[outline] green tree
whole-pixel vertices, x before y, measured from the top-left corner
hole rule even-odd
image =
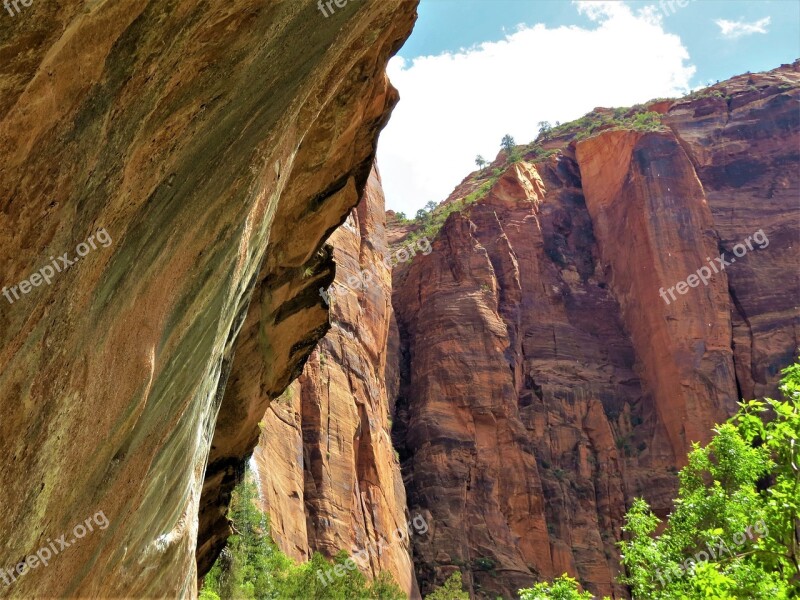
[[[630,586],[634,597],[657,600],[674,598],[734,600],[764,599],[777,600],[800,597],[800,571],[798,545],[800,529],[800,478],[797,441],[800,436],[800,363],[783,370],[781,389],[785,400],[746,401],[728,422],[716,428],[711,442],[703,448],[695,444],[688,458],[688,465],[681,470],[678,498],[662,532],[654,536],[660,522],[643,499],[636,500],[626,516],[625,531],[631,538],[619,543],[626,572],[619,580]]]
[[[405,213],[403,212],[399,212],[395,213],[395,216],[401,223],[407,221],[408,219]]]
[[[533,588],[523,589],[519,590],[520,600],[593,600],[592,594],[588,592],[580,592],[576,580],[564,574],[559,577],[551,584],[544,582],[535,584]]]
[[[486,166],[487,162],[481,154],[477,155],[475,159],[475,163],[481,171]]]
[[[429,212],[430,212],[436,209],[438,205],[436,202],[432,201],[428,201],[425,206],[425,209]]]
[[[643,499],[636,499],[627,514],[623,530],[629,538],[619,543],[626,572],[618,580],[629,586],[634,600],[784,600],[800,597],[800,443],[800,362],[782,370],[781,390],[784,400],[753,400],[740,403],[740,409],[728,422],[715,428],[712,440],[704,447],[694,444],[686,466],[679,473],[680,486],[674,508],[661,532],[656,535],[660,522]],[[577,582],[564,575],[551,584],[543,583],[520,591],[521,600],[581,600],[592,596],[578,591]]]
[[[298,565],[281,552],[270,536],[268,519],[256,506],[257,490],[250,473],[246,472],[244,479],[234,490],[228,515],[235,533],[228,540],[228,544],[206,577],[199,595],[200,600],[291,600],[298,598],[313,600],[404,600],[405,596],[387,573],[382,573],[372,582],[368,581],[345,551],[340,551],[331,562],[318,553],[314,554],[310,561]]]
[[[548,135],[552,128],[551,124],[547,121],[541,121],[537,124],[539,128],[539,135],[546,139]]]
[[[418,220],[424,220],[428,215],[428,213],[423,207],[416,212],[415,218]]]
[[[501,143],[501,148],[510,156],[513,152],[515,145],[515,140],[509,133],[503,136]]]
[[[455,571],[445,582],[443,585],[437,588],[430,594],[425,597],[425,600],[469,600],[469,593],[463,590],[463,586],[462,575],[460,571]]]

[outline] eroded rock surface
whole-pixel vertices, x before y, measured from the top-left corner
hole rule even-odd
[[[267,410],[255,459],[265,511],[270,515],[273,537],[287,554],[297,560],[306,560],[316,550],[330,557],[342,550],[369,558],[360,565],[370,578],[382,571],[389,571],[406,594],[419,597],[411,558],[405,492],[390,436],[391,419],[385,375],[387,342],[392,319],[390,267],[383,262],[388,250],[384,227],[384,200],[377,171],[373,171],[362,201],[330,239],[337,270],[334,284],[324,292],[330,300],[331,328],[314,351],[298,380]]]
[[[326,314],[316,290],[333,276],[331,258],[317,249],[357,202],[371,168],[376,137],[397,97],[383,73],[387,59],[412,29],[415,1],[353,2],[325,18],[311,0],[202,3],[193,0],[86,2],[35,2],[0,31],[0,271],[9,289],[65,252],[74,258],[80,243],[104,229],[113,242],[86,253],[73,267],[0,307],[0,397],[3,403],[0,436],[4,482],[0,504],[0,568],[11,567],[65,532],[102,510],[109,527],[86,535],[42,567],[17,578],[3,593],[12,597],[193,597],[196,592],[195,546],[201,571],[210,564],[226,532],[223,516],[235,472],[255,444],[266,405],[291,381],[326,328]]]
[[[401,374],[393,435],[400,452],[410,511],[428,514],[432,535],[414,541],[417,576],[424,594],[458,568],[477,597],[511,597],[517,588],[569,571],[597,596],[626,593],[612,581],[620,566],[615,545],[624,513],[634,497],[645,496],[661,516],[667,513],[676,487],[675,475],[693,441],[707,441],[712,426],[734,411],[737,398],[775,393],[779,369],[789,364],[798,346],[800,155],[800,75],[797,63],[763,74],[733,78],[699,97],[653,105],[666,126],[656,131],[610,129],[578,142],[554,139],[548,147],[560,152],[544,160],[527,159],[507,167],[482,200],[450,216],[435,241],[433,252],[394,272],[394,300],[399,332],[395,359]],[[751,250],[704,283],[691,281],[666,303],[660,295],[724,252],[730,262],[735,245],[750,237]],[[504,160],[502,156],[481,175],[469,177],[446,202],[455,202],[477,189]],[[398,226],[393,237],[401,241],[409,228]]]

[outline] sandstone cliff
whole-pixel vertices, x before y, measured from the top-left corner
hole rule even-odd
[[[122,0],[94,3],[67,0],[58,3],[36,2],[0,29],[0,272],[13,300],[0,299],[0,397],[3,403],[0,437],[4,482],[0,504],[0,568],[10,568],[63,534],[68,545],[46,565],[18,576],[2,593],[11,597],[194,597],[196,590],[195,548],[201,573],[212,561],[228,530],[223,515],[236,473],[256,442],[265,407],[295,376],[328,325],[317,289],[333,278],[333,262],[319,247],[357,202],[373,162],[375,139],[397,97],[384,75],[385,63],[411,29],[416,3],[397,0],[352,4],[323,17],[312,0],[222,2]],[[81,536],[76,526],[102,510],[108,526]],[[53,274],[44,269],[64,254],[75,265]]]
[[[370,577],[387,570],[410,596],[419,597],[410,553],[405,492],[390,435],[391,424],[386,381],[386,347],[393,316],[391,301],[391,273],[384,259],[388,252],[384,227],[384,200],[377,171],[373,171],[361,202],[346,221],[329,239],[337,267],[335,282],[325,293],[330,303],[331,328],[314,351],[299,378],[267,411],[254,458],[265,510],[270,516],[273,537],[285,553],[297,560],[306,560],[314,550],[330,556],[343,549],[351,553],[366,552],[365,571]]]
[[[592,122],[558,129],[510,166],[502,155],[484,172],[471,175],[445,203],[452,204],[485,185],[485,197],[449,216],[433,245],[433,252],[394,272],[394,300],[400,340],[391,343],[401,375],[393,434],[401,456],[410,512],[426,514],[432,534],[414,541],[417,575],[424,594],[458,568],[477,597],[511,596],[517,588],[568,571],[596,594],[626,595],[613,581],[619,566],[615,544],[625,509],[635,496],[645,496],[663,516],[669,509],[676,482],[674,476],[692,442],[708,440],[710,428],[732,412],[739,397],[775,393],[778,370],[789,363],[798,346],[800,231],[800,69],[797,63],[765,74],[738,77],[683,100],[654,103],[647,110],[663,113],[659,127],[619,127],[605,117],[616,112],[598,108]],[[717,272],[710,269],[722,252],[728,265]],[[708,265],[707,285],[695,273]],[[588,124],[596,134],[576,140]],[[394,238],[402,240],[409,228],[397,228]]]

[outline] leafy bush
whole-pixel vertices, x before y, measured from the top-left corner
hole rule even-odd
[[[439,205],[428,212],[421,208],[414,222],[418,228],[410,234],[404,244],[412,243],[424,237],[431,240],[437,235],[449,215],[455,212],[462,212],[465,208],[483,198],[498,179],[500,175],[495,175],[483,183],[473,192],[464,198],[445,205]]]
[[[753,400],[740,403],[740,409],[728,422],[715,428],[715,435],[705,448],[695,444],[688,457],[688,465],[679,472],[680,489],[662,532],[656,535],[660,522],[643,499],[636,499],[626,516],[626,539],[618,543],[626,572],[617,579],[630,587],[634,600],[786,600],[800,597],[800,544],[795,537],[800,518],[800,375],[800,362],[784,369],[780,388],[785,400]],[[538,583],[533,588],[519,590],[521,600],[589,600],[592,594],[579,592],[576,580],[563,575],[551,583]]]
[[[628,127],[638,131],[656,131],[662,129],[661,114],[654,112],[642,112],[644,113],[639,113],[628,119],[623,120],[621,124],[622,127]]]
[[[633,129],[639,131],[658,131],[663,129],[660,113],[646,111],[644,104],[628,108],[623,107],[615,109],[611,112],[605,111],[593,111],[574,121],[558,125],[541,131],[535,142],[528,147],[528,152],[533,152],[532,159],[537,160],[545,158],[551,154],[557,152],[557,148],[546,151],[541,148],[541,142],[550,139],[563,137],[565,145],[571,138],[577,141],[589,138],[604,129]]]
[[[578,584],[576,580],[564,574],[559,577],[551,584],[544,582],[535,584],[533,588],[523,589],[519,590],[520,600],[593,600],[592,594],[588,592],[580,592],[578,589]]]
[[[444,584],[425,597],[425,600],[470,600],[469,593],[463,591],[462,575],[460,571],[456,571],[446,580]]]
[[[796,444],[800,434],[800,363],[783,370],[781,390],[787,400],[743,401],[736,415],[715,430],[715,436],[705,448],[695,444],[689,455],[689,464],[679,472],[680,489],[664,531],[654,536],[660,522],[643,499],[636,500],[627,515],[624,530],[631,538],[619,543],[627,573],[619,580],[631,587],[634,597],[657,600],[674,598],[761,599],[800,598],[800,546],[795,538],[800,516],[800,475]]]
[[[206,577],[199,595],[200,600],[286,600],[298,598],[328,600],[402,600],[406,597],[386,572],[381,574],[371,583],[357,569],[353,560],[342,550],[331,562],[318,553],[314,554],[309,562],[298,565],[281,552],[270,536],[267,516],[258,509],[255,503],[257,492],[250,473],[246,472],[245,477],[233,492],[229,513],[235,533]]]
[[[506,153],[510,155],[513,151],[515,146],[515,140],[509,133],[503,136],[501,143],[501,147]]]

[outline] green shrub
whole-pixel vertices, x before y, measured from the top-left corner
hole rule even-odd
[[[515,145],[515,140],[509,133],[503,136],[501,143],[501,147],[509,156],[513,152]]]
[[[243,480],[234,490],[228,515],[236,533],[228,539],[228,544],[206,577],[199,595],[199,600],[288,600],[297,598],[327,600],[404,600],[405,596],[387,573],[381,574],[371,583],[355,568],[355,564],[345,551],[341,551],[331,562],[316,552],[307,563],[297,564],[281,552],[270,536],[267,516],[258,509],[255,503],[257,492],[249,470]],[[341,576],[333,570],[340,564]]]
[[[559,577],[551,584],[544,582],[535,584],[533,588],[523,589],[519,590],[520,600],[593,600],[592,594],[588,592],[580,592],[578,589],[578,582],[565,574]]]
[[[622,127],[628,127],[638,131],[656,131],[662,129],[661,114],[654,112],[643,112],[635,115],[631,118],[623,121]]]
[[[635,600],[786,600],[800,597],[800,546],[796,538],[797,525],[800,521],[800,472],[797,442],[800,437],[800,362],[784,369],[780,388],[785,400],[743,401],[736,415],[714,429],[715,435],[706,447],[694,444],[686,466],[679,472],[680,486],[673,510],[663,528],[644,499],[636,499],[627,514],[623,530],[626,539],[618,543],[625,572],[618,577],[619,582],[628,586]],[[578,592],[577,581],[564,575],[551,583],[538,583],[533,588],[519,590],[521,600],[580,600],[592,598],[591,594]],[[625,446],[625,438],[618,438],[617,445]]]
[[[470,600],[469,593],[463,591],[462,575],[460,571],[456,571],[448,578],[442,586],[436,589],[430,594],[425,597],[425,600]]]
[[[715,428],[715,435],[705,448],[695,444],[688,458],[688,465],[680,471],[680,487],[673,512],[667,517],[666,527],[656,535],[660,522],[643,499],[636,500],[626,517],[626,540],[619,543],[627,573],[619,579],[632,589],[634,598],[661,600],[676,598],[754,599],[775,600],[800,597],[800,548],[795,537],[797,524],[800,520],[800,470],[798,466],[796,442],[800,436],[800,363],[783,370],[781,388],[786,400],[742,401],[739,411],[726,423]]]
[[[435,238],[441,228],[449,215],[453,213],[462,211],[467,207],[484,198],[490,189],[499,178],[499,176],[493,176],[482,184],[474,191],[466,197],[451,203],[437,206],[432,210],[428,212],[421,210],[424,214],[421,215],[414,221],[417,225],[417,229],[410,234],[403,244],[407,245],[413,243],[424,237],[431,241]]]

